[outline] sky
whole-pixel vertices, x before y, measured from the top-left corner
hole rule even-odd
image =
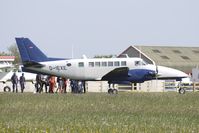
[[[97,55],[109,55],[111,54],[118,55],[131,45],[162,46],[199,46],[199,0],[0,0],[0,51],[6,51],[9,46],[15,44],[15,37],[26,37],[30,39],[49,57],[80,58],[84,54],[90,57]]]

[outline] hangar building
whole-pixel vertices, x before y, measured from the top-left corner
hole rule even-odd
[[[155,63],[158,65],[166,66],[180,70],[188,74],[189,73],[191,73],[192,69],[199,65],[199,47],[177,47],[159,46],[130,46],[123,52],[119,55],[119,57],[124,56],[122,55],[126,54],[130,57],[140,57],[148,63],[151,64]]]

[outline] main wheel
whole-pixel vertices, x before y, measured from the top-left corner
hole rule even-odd
[[[117,89],[113,89],[113,94],[118,94],[118,90]]]
[[[113,94],[113,89],[109,88],[111,89],[108,89],[108,94]]]
[[[179,91],[180,94],[185,94],[185,89],[184,88],[180,88]]]

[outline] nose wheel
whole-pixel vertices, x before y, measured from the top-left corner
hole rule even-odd
[[[180,88],[179,90],[179,94],[185,94],[185,89],[184,88]]]

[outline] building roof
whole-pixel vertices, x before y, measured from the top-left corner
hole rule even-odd
[[[0,56],[0,61],[14,61],[15,57],[16,56]]]
[[[154,61],[156,64],[170,67],[178,69],[188,73],[189,72],[191,72],[192,68],[193,68],[199,65],[199,47],[177,47],[159,46],[131,46],[128,48],[121,54],[120,55],[124,54],[128,54],[130,58],[131,57],[141,57],[142,58],[149,63],[151,63]],[[137,53],[139,54],[134,54]]]
[[[15,59],[15,56],[0,56],[0,59]]]

